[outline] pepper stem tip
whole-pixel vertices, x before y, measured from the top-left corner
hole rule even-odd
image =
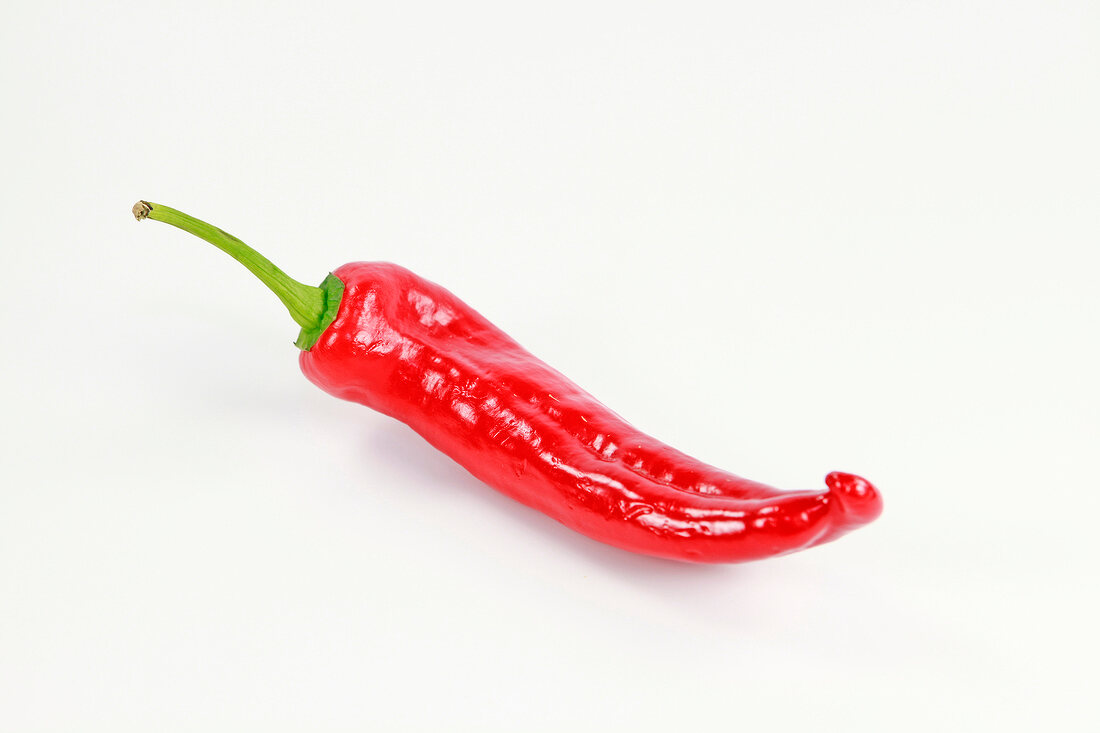
[[[150,203],[143,200],[141,200],[133,205],[132,211],[134,216],[137,221],[140,221],[147,218],[152,211],[152,207]]]

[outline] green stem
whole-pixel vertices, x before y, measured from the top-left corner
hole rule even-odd
[[[218,228],[170,207],[140,200],[132,209],[136,220],[148,218],[172,225],[207,241],[233,257],[261,280],[283,303],[302,330],[296,345],[303,350],[309,350],[335,318],[343,291],[343,284],[330,273],[320,287],[309,286],[293,279],[258,252],[234,236]]]

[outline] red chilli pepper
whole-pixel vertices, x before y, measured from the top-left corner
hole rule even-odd
[[[828,542],[876,518],[883,510],[880,495],[868,481],[849,473],[829,473],[824,490],[789,492],[741,478],[696,460],[638,431],[558,372],[542,362],[449,291],[395,264],[359,262],[340,266],[317,288],[299,284],[237,238],[174,209],[142,201],[133,207],[136,218],[164,221],[207,240],[245,265],[280,297],[302,329],[297,341],[301,369],[313,383],[336,397],[358,402],[400,420],[485,483],[589,537],[631,551],[690,562],[739,562],[776,556]]]

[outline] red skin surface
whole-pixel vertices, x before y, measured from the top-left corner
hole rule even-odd
[[[300,368],[311,381],[334,396],[366,405],[405,423],[479,479],[507,495],[592,538],[631,551],[678,560],[708,563],[739,562],[781,555],[827,542],[875,519],[883,506],[877,490],[863,478],[840,472],[829,473],[823,490],[787,492],[735,476],[696,460],[636,430],[608,408],[529,352],[450,292],[390,263],[351,263],[333,273],[346,285],[337,317],[311,349],[300,354]]]

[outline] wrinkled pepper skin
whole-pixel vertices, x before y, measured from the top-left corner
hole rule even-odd
[[[830,473],[822,490],[786,492],[732,475],[693,459],[641,433],[558,372],[543,363],[453,294],[401,267],[387,263],[350,263],[333,272],[346,286],[337,315],[314,346],[300,355],[300,367],[311,381],[336,397],[361,403],[405,423],[483,482],[593,539],[632,551],[677,560],[707,563],[740,562],[781,555],[830,541],[878,517],[883,506],[879,494],[868,481],[848,473]]]

